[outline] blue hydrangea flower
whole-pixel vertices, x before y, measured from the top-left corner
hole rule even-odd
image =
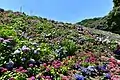
[[[107,70],[107,66],[105,65],[101,66],[98,66],[98,70],[106,71]]]
[[[25,61],[26,59],[27,58],[22,58],[21,61]]]
[[[91,71],[95,71],[95,67],[93,66],[88,66],[87,69]]]
[[[114,54],[120,55],[120,50],[118,49],[114,51]]]
[[[8,61],[10,62],[6,63],[6,68],[8,69],[13,68],[14,64],[14,62],[12,61]]]
[[[87,68],[83,68],[81,71],[85,73],[87,72]]]
[[[29,64],[35,64],[36,63],[34,59],[30,59],[29,62]]]
[[[105,65],[104,64],[101,68],[101,70],[106,71],[107,70],[107,66]]]
[[[76,80],[85,80],[84,76],[83,75],[75,74],[74,76]]]
[[[105,76],[106,79],[111,79],[111,75],[108,73],[106,73]]]
[[[34,54],[38,54],[38,50],[34,50]]]
[[[22,47],[22,51],[29,51],[30,49],[28,47],[24,46]]]
[[[83,68],[81,71],[84,76],[86,76],[91,75],[91,71],[86,68]]]

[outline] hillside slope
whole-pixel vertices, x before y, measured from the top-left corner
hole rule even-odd
[[[113,72],[108,68],[112,66],[108,63],[112,63],[111,59],[114,59],[110,57],[113,56],[113,50],[115,50],[116,46],[116,41],[120,41],[120,35],[119,35],[104,31],[88,28],[78,25],[76,25],[69,23],[58,22],[53,20],[48,20],[45,18],[38,17],[34,16],[29,16],[23,13],[17,12],[7,11],[1,10],[3,11],[0,11],[0,61],[0,80],[28,80],[26,79],[35,80],[67,80],[106,80],[112,78],[114,78],[116,74],[112,75],[115,71]],[[119,65],[118,61],[116,64],[114,65]],[[119,69],[119,66],[115,68]],[[114,61],[117,61],[115,58]],[[115,73],[119,73],[119,70],[118,72]]]
[[[109,31],[111,32],[120,34],[120,22],[119,24],[120,20],[120,0],[113,0],[113,5],[114,3],[113,9],[107,14],[109,15],[104,15],[106,16],[99,18],[87,19],[80,21],[82,22],[78,22],[76,23],[87,27],[94,28],[102,30]]]

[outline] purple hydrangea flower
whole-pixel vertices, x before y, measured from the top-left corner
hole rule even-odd
[[[27,58],[22,58],[21,61],[25,61],[26,59]]]
[[[114,51],[114,54],[119,55],[120,55],[120,50],[118,49]]]
[[[106,79],[111,79],[111,77],[110,73],[106,73],[105,76]]]
[[[46,76],[46,79],[51,79],[51,77],[50,76]]]
[[[2,43],[9,43],[11,42],[7,39],[2,41],[4,42]]]
[[[5,39],[0,37],[0,42],[5,41],[3,40]]]
[[[81,66],[80,65],[76,63],[75,66],[76,69],[79,69]]]
[[[24,46],[22,47],[22,51],[24,51],[25,52],[30,50],[28,47]]]
[[[98,66],[98,70],[106,71],[107,69],[106,70],[107,66],[105,65],[101,66]]]
[[[84,73],[88,72],[87,71],[87,68],[83,68],[81,71]]]
[[[81,71],[84,76],[89,75],[91,75],[91,71],[86,68],[83,68]]]
[[[13,68],[14,64],[14,62],[12,61],[8,61],[10,62],[6,63],[6,68],[9,69]]]
[[[85,80],[84,76],[83,75],[75,74],[74,76],[76,80]]]

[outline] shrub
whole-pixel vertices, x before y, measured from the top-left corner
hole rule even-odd
[[[76,43],[71,40],[67,40],[67,39],[63,41],[62,42],[62,46],[66,49],[67,53],[67,55],[73,55],[77,49]]]

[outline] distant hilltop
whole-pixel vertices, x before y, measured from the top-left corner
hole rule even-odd
[[[81,21],[82,22],[77,22],[77,24],[83,25],[87,27],[98,29],[107,31],[111,31],[111,32],[120,34],[120,0],[113,0],[113,4],[114,4],[112,11],[109,12],[109,14],[103,17],[90,19],[86,19]]]

